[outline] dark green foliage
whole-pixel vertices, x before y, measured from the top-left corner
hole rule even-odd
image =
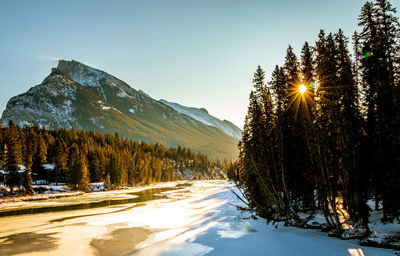
[[[108,173],[105,180],[105,188],[106,190],[110,190],[111,188],[111,181],[110,176]]]
[[[399,136],[400,115],[398,110],[400,106],[399,89],[399,45],[400,29],[398,18],[394,16],[395,10],[387,0],[378,0],[373,3],[368,2],[363,6],[359,21],[362,30],[358,38],[360,57],[359,66],[363,92],[366,98],[365,102],[367,119],[366,134],[374,136],[367,136],[363,144],[367,154],[365,167],[370,179],[383,181],[373,185],[377,205],[382,200],[385,219],[389,221],[400,217],[400,204],[397,196],[400,192],[399,174],[400,166]]]
[[[49,177],[47,172],[43,167],[43,163],[44,165],[47,161],[47,156],[46,158],[47,153],[47,149],[45,141],[42,135],[40,133],[35,140],[34,150],[33,159],[32,171],[37,174],[38,178],[40,179],[47,180]]]
[[[6,137],[7,152],[6,153],[4,170],[7,173],[5,181],[6,185],[10,188],[10,192],[12,193],[14,188],[21,186],[22,180],[21,174],[19,172],[20,168],[19,165],[22,164],[21,148],[21,144],[19,138],[18,130],[11,120],[9,123],[9,129],[7,130]]]
[[[23,182],[22,180],[22,185],[24,189],[25,194],[32,195],[33,193],[32,179],[31,175],[30,170],[29,171],[28,169],[23,172],[22,176]]]
[[[330,229],[341,234],[343,220],[350,220],[363,226],[367,235],[370,208],[367,204],[369,199],[374,199],[377,205],[381,202],[385,221],[400,220],[400,181],[399,177],[400,163],[400,98],[399,87],[400,34],[398,19],[393,15],[395,11],[387,0],[378,0],[373,3],[366,3],[359,18],[362,31],[354,35],[355,60],[353,61],[348,50],[348,41],[342,30],[326,35],[322,29],[313,48],[306,43],[302,50],[299,64],[291,46],[287,50],[284,67],[275,66],[268,88],[264,84],[264,73],[259,66],[255,72],[253,81],[254,89],[250,94],[248,111],[239,148],[240,153],[238,162],[229,167],[229,177],[234,180],[248,202],[248,206],[270,221],[284,220],[303,227],[316,211],[322,211]],[[303,95],[297,90],[302,82],[308,88]]]
[[[78,158],[77,162],[73,167],[71,170],[72,173],[77,176],[77,189],[84,191],[87,191],[90,183],[88,170],[87,165],[87,161],[84,153],[80,152]]]
[[[176,148],[167,148],[159,144],[148,144],[144,142],[136,142],[129,139],[122,139],[120,135],[105,135],[99,133],[60,129],[53,131],[49,131],[36,125],[32,127],[26,126],[19,130],[12,122],[9,127],[0,128],[0,145],[2,145],[5,163],[6,180],[6,184],[11,188],[23,186],[26,194],[32,193],[32,187],[31,166],[36,179],[45,179],[49,182],[69,184],[73,189],[88,190],[89,182],[106,182],[106,189],[116,189],[126,184],[133,186],[171,181],[175,180],[187,170],[195,173],[198,178],[205,178],[198,173],[206,173],[209,179],[220,179],[226,178],[224,169],[229,165],[226,161],[214,163],[204,154],[194,153],[189,149],[180,147]],[[42,164],[55,164],[54,170],[45,170]],[[19,164],[25,164],[27,171],[19,173]]]
[[[31,195],[33,194],[33,190],[31,172],[31,168],[33,163],[33,159],[34,139],[34,134],[32,129],[30,129],[27,135],[25,146],[25,165],[26,169],[23,173],[23,180],[22,184],[24,189],[25,194]]]
[[[19,123],[23,122],[34,123],[38,120],[46,120],[46,124],[51,131],[58,128],[79,129],[86,131],[93,131],[113,135],[118,131],[119,138],[128,138],[138,141],[144,141],[148,143],[159,143],[168,147],[178,147],[179,145],[191,148],[196,152],[204,154],[213,159],[218,157],[222,158],[233,159],[237,157],[237,147],[238,139],[228,135],[221,130],[196,121],[186,115],[181,115],[165,104],[148,97],[142,91],[137,91],[122,81],[108,74],[98,71],[104,74],[103,78],[99,80],[97,86],[86,86],[73,81],[74,71],[88,68],[84,65],[74,61],[64,61],[60,60],[58,68],[52,70],[51,74],[39,85],[19,96],[11,98],[7,107],[8,109],[3,116],[3,122],[10,119]],[[58,115],[51,114],[50,111],[63,112],[64,103],[71,101],[70,107],[75,110],[64,120]],[[85,72],[87,79],[94,81],[99,78]],[[16,106],[24,106],[35,111],[26,112]],[[71,95],[66,96],[65,92],[74,91],[75,99],[72,100]],[[121,97],[117,96],[124,90],[130,97]],[[64,65],[71,65],[77,69],[70,69]],[[49,149],[49,158],[55,153]],[[238,128],[231,124],[236,132]]]
[[[63,139],[61,138],[57,138],[56,142],[55,151],[55,168],[51,180],[58,184],[58,182],[64,182],[64,184],[67,180],[67,160],[68,156],[67,147]]]

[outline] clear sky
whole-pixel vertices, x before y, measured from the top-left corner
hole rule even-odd
[[[357,18],[365,1],[361,0],[310,0],[296,1],[282,0],[278,1],[172,0],[123,1],[119,0],[54,1],[2,0],[0,4],[0,113],[2,113],[9,98],[26,91],[31,87],[40,83],[57,64],[56,58],[73,59],[103,70],[123,80],[136,89],[141,89],[156,99],[164,99],[188,106],[203,107],[218,118],[230,120],[241,128],[246,114],[252,76],[258,64],[266,70],[268,79],[276,63],[282,65],[286,49],[290,43],[298,54],[305,40],[314,43],[321,28],[329,32],[335,32],[341,27],[348,37],[357,29]],[[392,0],[392,4],[399,9],[400,2]]]

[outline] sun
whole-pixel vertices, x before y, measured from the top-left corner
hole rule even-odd
[[[307,89],[305,85],[303,84],[301,84],[298,89],[301,94],[303,95],[306,91]]]

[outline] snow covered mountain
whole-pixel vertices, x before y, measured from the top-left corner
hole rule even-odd
[[[121,136],[151,143],[158,143],[173,147],[181,146],[190,148],[195,151],[205,153],[212,157],[235,158],[237,153],[237,144],[241,130],[226,120],[222,121],[208,114],[206,110],[186,107],[163,100],[157,101],[142,91],[134,89],[124,82],[109,74],[73,60],[71,61],[60,60],[57,68],[53,68],[51,74],[40,84],[31,88],[26,92],[10,99],[5,110],[2,115],[1,122],[5,126],[10,119],[20,126],[33,123],[44,124],[48,129],[60,128],[89,130],[107,133],[114,133],[118,131]]]
[[[186,107],[176,103],[169,102],[163,99],[159,101],[171,107],[176,111],[182,114],[184,114],[207,125],[219,128],[227,134],[239,140],[241,139],[242,133],[241,129],[240,129],[232,123],[226,120],[221,121],[221,120],[209,114],[207,110],[203,108]]]

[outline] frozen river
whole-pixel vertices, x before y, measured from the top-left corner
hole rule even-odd
[[[234,205],[240,204],[227,187],[232,185],[226,182],[205,181],[189,183],[164,183],[153,187],[119,191],[91,193],[79,196],[38,201],[0,204],[0,255],[99,255],[103,256],[124,255],[263,255],[277,256],[282,255],[293,256],[314,255],[323,256],[327,255],[338,256],[393,256],[395,251],[359,246],[357,241],[351,240],[346,241],[328,237],[326,233],[289,227],[266,225],[264,220],[250,218],[249,214],[240,212]]]

